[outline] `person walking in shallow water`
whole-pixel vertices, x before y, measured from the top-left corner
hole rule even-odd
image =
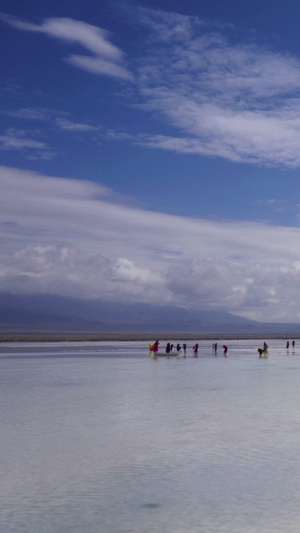
[[[186,357],[186,353],[187,345],[185,344],[183,344],[184,358]]]
[[[156,340],[155,343],[152,344],[151,350],[154,354],[155,353],[158,351],[158,347],[160,343],[158,342],[160,341]]]
[[[223,351],[225,357],[226,355],[227,357],[228,347],[226,345],[223,345],[223,347],[224,353]]]
[[[194,357],[198,357],[198,343],[194,345],[193,349],[194,353]]]

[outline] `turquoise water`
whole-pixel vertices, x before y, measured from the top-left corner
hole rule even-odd
[[[199,359],[192,358],[192,342],[188,342],[188,358],[149,359],[146,342],[98,343],[0,344],[0,434],[1,438],[0,531],[18,533],[71,532],[132,533],[216,533],[299,532],[300,522],[299,489],[300,484],[300,349],[286,351],[284,341],[266,339],[270,347],[268,359],[258,359],[257,349],[262,341],[225,341],[229,348],[227,359],[223,357],[220,340],[218,357],[212,356],[211,341],[199,341]]]

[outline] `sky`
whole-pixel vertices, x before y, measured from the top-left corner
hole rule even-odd
[[[0,81],[0,291],[25,294],[45,293],[71,297],[182,306],[193,309],[217,309],[263,322],[297,322],[300,318],[300,35],[299,30],[300,6],[299,1],[241,0],[121,0],[70,0],[46,2],[39,0],[1,0],[0,9],[1,76]]]

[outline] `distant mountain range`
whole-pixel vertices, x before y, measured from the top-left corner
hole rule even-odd
[[[244,335],[265,335],[300,336],[300,324],[278,324],[260,323],[222,311],[204,310],[188,310],[180,307],[168,306],[157,306],[139,303],[133,304],[118,303],[99,300],[85,300],[60,297],[47,294],[37,295],[17,295],[3,292],[0,296],[0,334],[15,332],[78,333],[115,333],[132,332],[141,333],[162,332],[211,334]]]

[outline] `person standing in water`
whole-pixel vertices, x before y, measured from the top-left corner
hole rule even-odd
[[[184,357],[186,357],[186,353],[187,345],[185,344],[183,344]]]
[[[194,353],[194,357],[198,357],[198,343],[194,345],[193,349]]]
[[[228,347],[225,345],[223,345],[224,355],[225,357],[227,355]]]
[[[157,339],[156,342],[152,344],[151,351],[155,353],[158,351],[158,347],[160,343],[159,342]]]

